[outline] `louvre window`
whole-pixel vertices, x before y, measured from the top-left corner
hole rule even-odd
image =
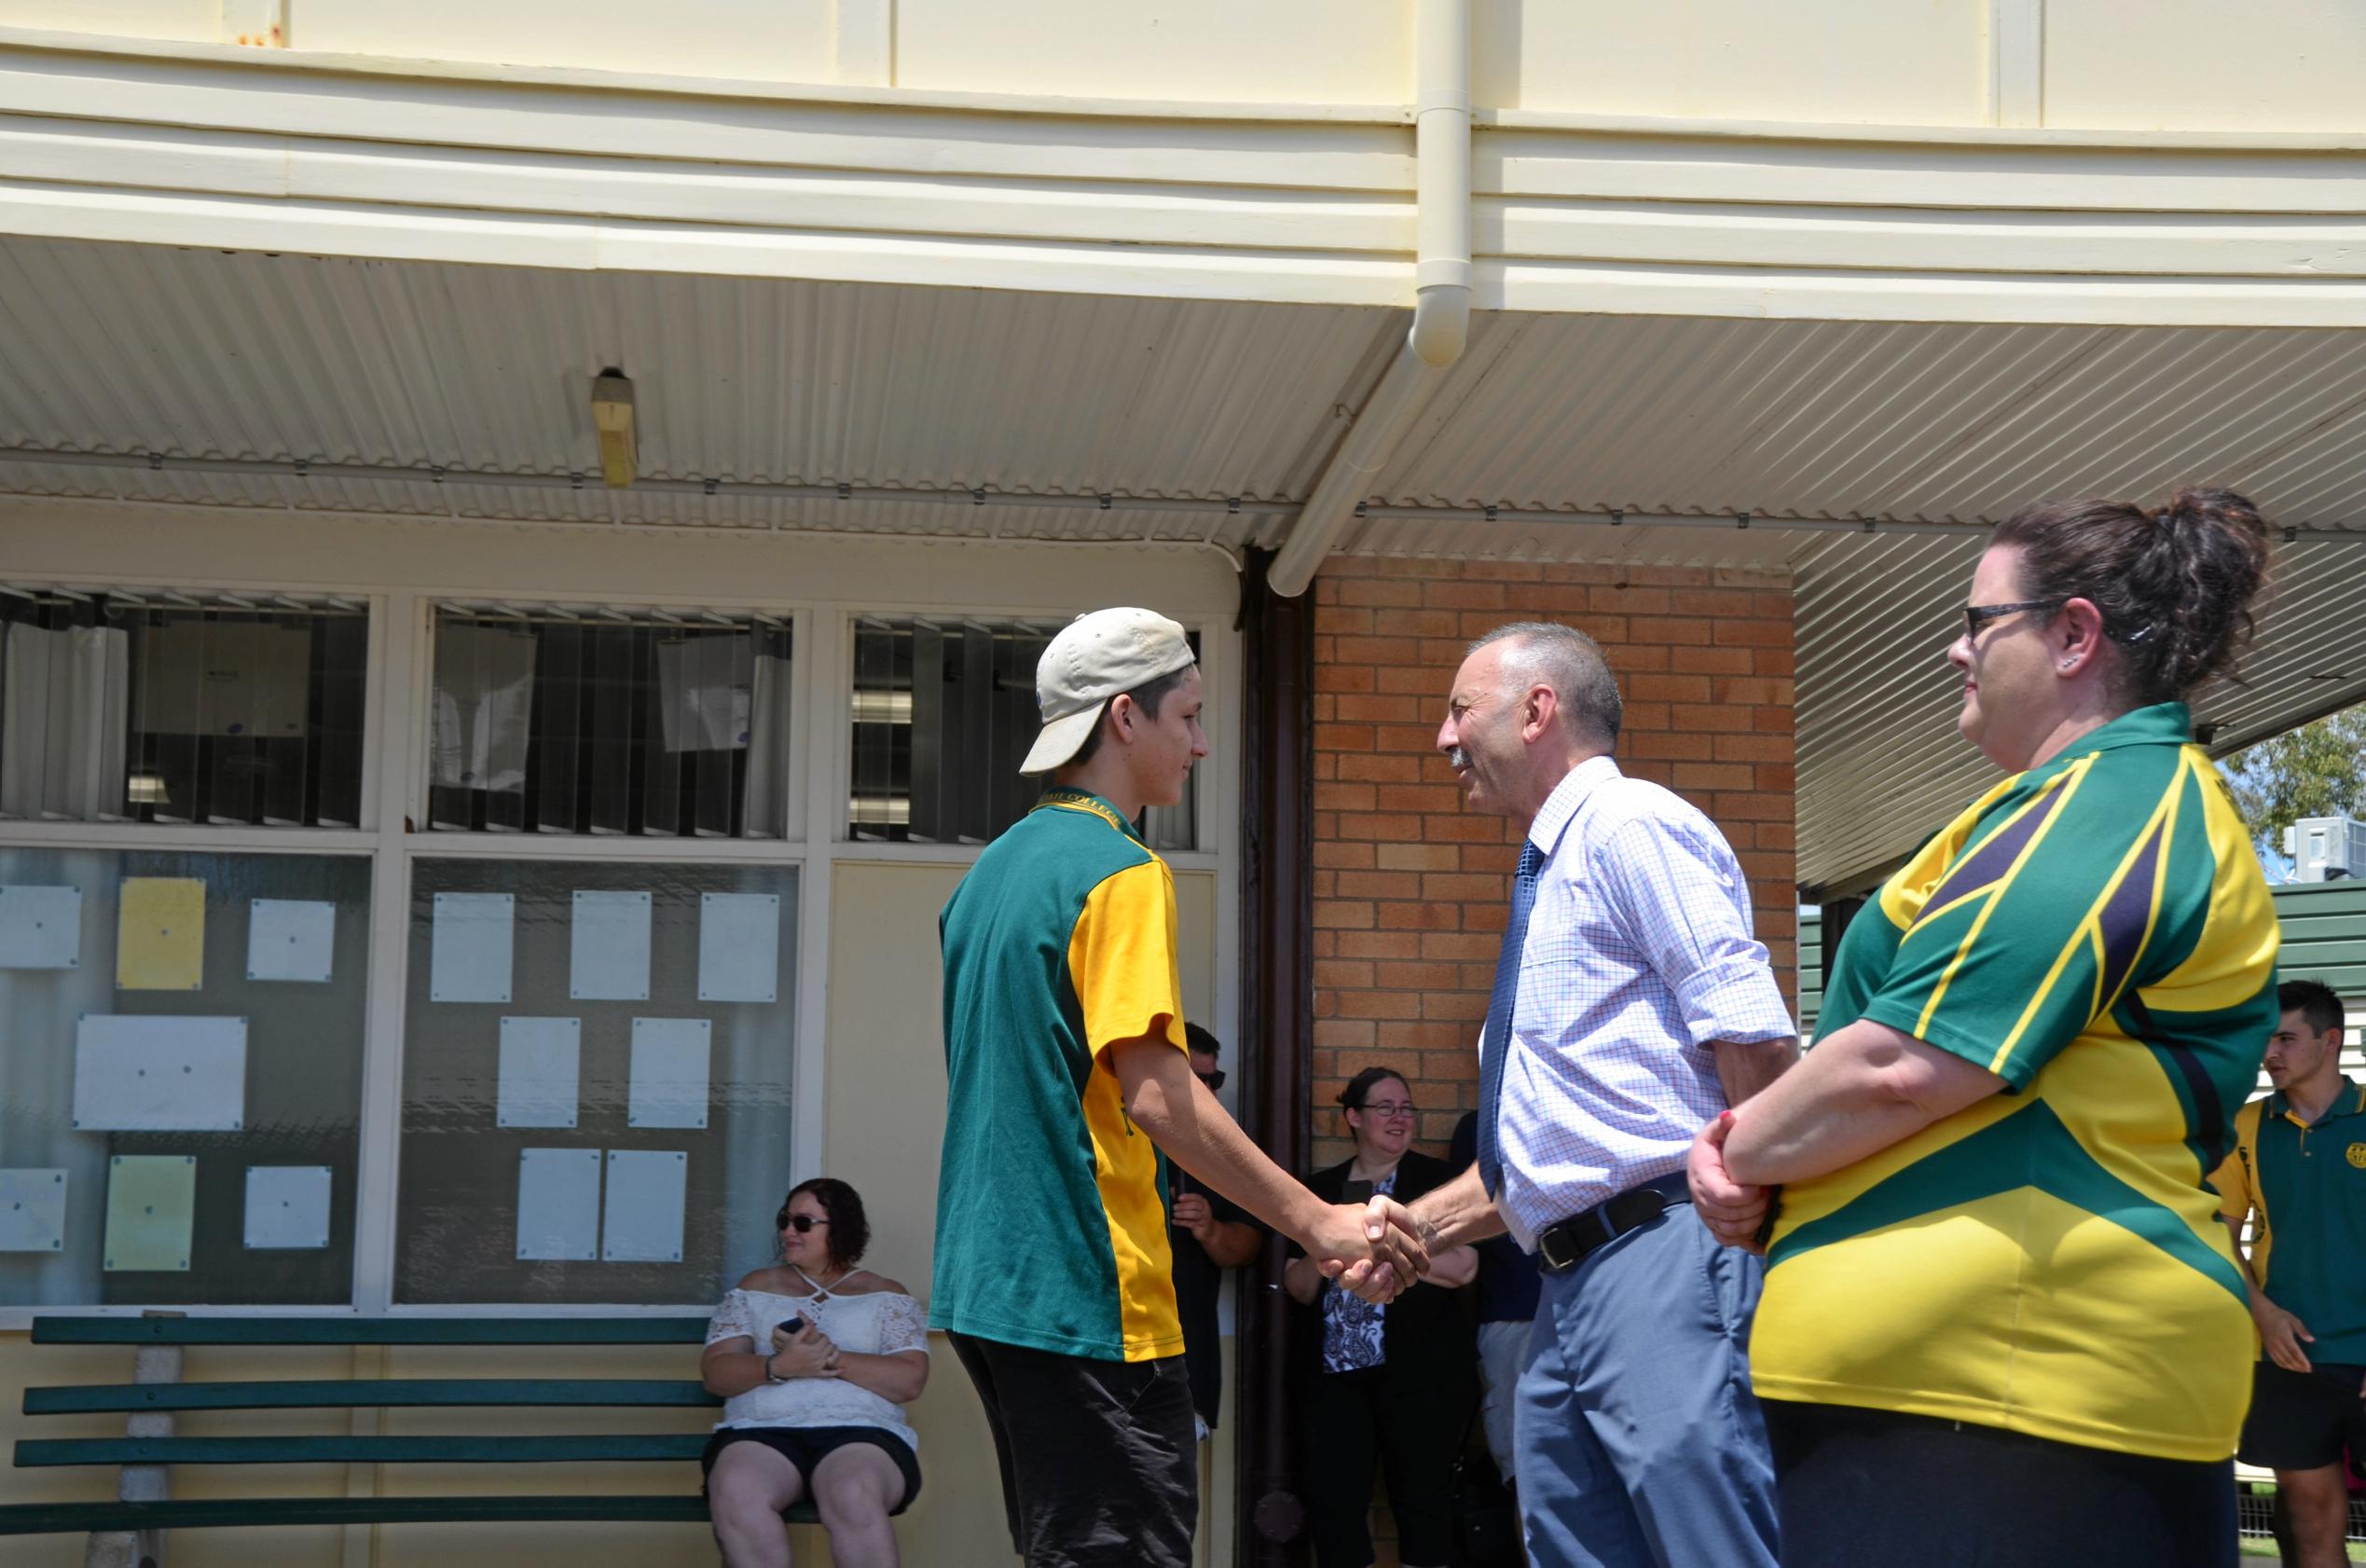
[[[434,624],[434,673],[430,713],[430,826],[445,831],[776,838],[788,834],[791,628],[769,618],[703,612],[536,611],[458,605],[439,608]]]
[[[1035,803],[1043,783],[1017,772],[1040,726],[1035,686],[1036,665],[1062,623],[864,618],[855,627],[849,834],[858,840],[982,846],[1020,818]],[[1196,847],[1196,773],[1178,805],[1148,810],[1141,828],[1153,848],[1188,850]]]
[[[283,597],[11,590],[0,595],[0,817],[21,819],[351,827],[359,824],[367,635],[367,609],[359,601]]]

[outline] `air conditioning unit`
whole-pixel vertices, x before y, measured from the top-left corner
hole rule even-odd
[[[2282,852],[2295,863],[2295,880],[2305,884],[2349,878],[2366,879],[2366,823],[2345,816],[2302,819],[2284,830]]]

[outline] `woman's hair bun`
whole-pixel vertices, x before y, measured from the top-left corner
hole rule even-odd
[[[2270,527],[2249,498],[2225,488],[2180,488],[2155,510],[2105,500],[2050,502],[2024,508],[1997,528],[1990,542],[2020,550],[2020,589],[2029,598],[2089,599],[2103,614],[2105,632],[2119,647],[2128,699],[2136,705],[2181,700],[2214,676],[2236,677],[2235,658],[2255,631],[2250,603],[2266,578]]]

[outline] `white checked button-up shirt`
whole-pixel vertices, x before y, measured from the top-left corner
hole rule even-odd
[[[1763,946],[1753,936],[1748,883],[1726,840],[1701,812],[1661,786],[1623,776],[1608,756],[1584,762],[1553,791],[1528,834],[1546,857],[1523,947],[1496,1131],[1506,1173],[1499,1204],[1517,1241],[1533,1252],[1538,1231],[1642,1182],[1681,1169],[1697,1131],[1726,1107],[1711,1042],[1754,1043],[1796,1033]]]

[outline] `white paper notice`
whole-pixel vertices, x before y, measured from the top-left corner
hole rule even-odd
[[[534,1260],[594,1260],[598,1257],[598,1237],[600,1214],[600,1153],[598,1149],[527,1148],[521,1152],[517,1201],[517,1258]]]
[[[0,1251],[61,1252],[66,1212],[67,1171],[55,1168],[0,1169]]]
[[[255,981],[324,983],[331,979],[337,906],[329,901],[251,900],[247,978]]]
[[[703,1019],[637,1018],[632,1021],[628,1125],[642,1128],[705,1128],[708,1124],[711,1023]]]
[[[570,1017],[503,1017],[500,1026],[497,1125],[507,1127],[573,1127],[577,1125],[580,1074],[580,1019]]]
[[[322,1249],[328,1245],[333,1176],[329,1166],[253,1166],[246,1173],[244,1244],[248,1249]]]
[[[242,1128],[247,1024],[243,1017],[85,1014],[78,1020],[72,1125],[78,1131],[234,1131]]]
[[[779,949],[779,896],[708,893],[702,895],[697,998],[704,1001],[774,1002],[777,998]]]
[[[434,894],[431,964],[431,999],[439,1002],[510,1002],[511,997],[515,901],[511,894]]]
[[[81,928],[81,893],[77,887],[0,885],[0,969],[71,969],[78,966]]]
[[[650,994],[653,896],[647,891],[576,891],[572,898],[571,998],[647,1000]]]
[[[686,1204],[686,1153],[678,1151],[638,1151],[612,1150],[607,1153],[608,1173],[602,1259],[607,1261],[678,1262],[681,1260]]]

